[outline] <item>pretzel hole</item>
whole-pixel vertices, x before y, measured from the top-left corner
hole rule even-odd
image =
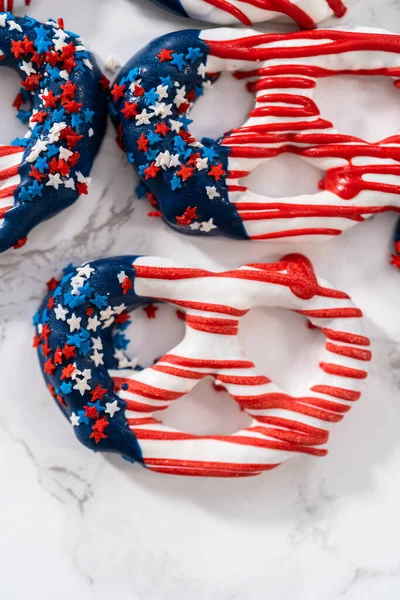
[[[400,90],[395,87],[394,82],[390,77],[378,76],[362,76],[342,75],[318,80],[316,89],[314,91],[314,98],[320,110],[322,117],[332,122],[337,131],[343,134],[347,134],[359,137],[366,141],[377,142],[395,134],[400,126]]]
[[[26,134],[28,124],[24,124],[16,117],[17,111],[12,105],[19,91],[18,78],[17,74],[11,68],[2,68],[1,72],[0,99],[1,106],[7,109],[0,112],[0,126],[1,134],[0,145],[9,145],[11,141],[17,138],[22,137]],[[20,108],[25,109],[31,108],[27,105]]]
[[[193,122],[189,128],[193,136],[200,140],[205,137],[216,140],[222,136],[229,130],[242,126],[247,119],[248,114],[254,106],[254,96],[248,92],[243,82],[239,82],[233,78],[231,74],[227,73],[222,73],[219,78],[209,89],[205,88],[204,93],[195,103],[189,115]]]
[[[247,177],[240,179],[239,184],[247,187],[251,192],[275,198],[294,197],[305,194],[309,195],[318,193],[320,191],[319,186],[320,182],[324,179],[325,175],[324,171],[310,164],[300,157],[293,154],[285,153],[265,161],[259,165]]]
[[[267,376],[285,392],[294,396],[302,396],[320,374],[318,366],[321,360],[325,337],[320,330],[310,327],[308,320],[303,316],[288,310],[277,308],[260,308],[252,309],[241,321],[239,332],[239,342],[247,357],[255,363],[258,372]]]
[[[225,390],[218,390],[214,388],[213,379],[207,378],[201,381],[190,393],[171,404],[163,413],[161,417],[165,425],[196,435],[229,435],[251,425],[252,419],[230,396]]]
[[[141,367],[145,368],[154,364],[157,359],[169,351],[183,340],[185,330],[184,322],[178,318],[176,310],[170,305],[157,303],[153,302],[149,307],[141,307],[135,310],[130,313],[130,324],[123,332],[129,341],[128,345],[125,352],[130,359],[137,358]]]

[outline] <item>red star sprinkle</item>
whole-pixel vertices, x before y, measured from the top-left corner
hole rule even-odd
[[[147,180],[151,178],[155,178],[159,172],[160,172],[161,168],[156,166],[154,160],[147,169],[144,170],[145,178]]]
[[[93,432],[90,436],[90,438],[95,439],[96,444],[98,444],[101,440],[102,439],[106,439],[107,437],[107,435],[101,432],[97,431],[93,431]]]
[[[63,360],[63,358],[62,351],[60,347],[58,347],[54,355],[54,363],[57,364],[61,364]]]
[[[42,65],[43,61],[43,60],[42,56],[35,52],[35,53],[31,59],[31,62],[35,64],[39,67]]]
[[[125,278],[121,285],[123,291],[123,295],[125,295],[127,294],[129,290],[133,288],[133,285],[129,277],[125,277]]]
[[[211,168],[209,172],[208,171],[208,176],[213,177],[217,182],[224,175],[227,173],[222,168],[223,166],[221,162],[219,165],[213,166]]]
[[[169,50],[165,48],[164,47],[159,54],[156,55],[160,62],[163,62],[172,60],[173,58],[172,53],[173,55],[174,50]]]
[[[47,108],[50,107],[56,107],[57,104],[60,99],[60,96],[58,96],[54,95],[53,91],[51,89],[47,95],[46,94],[42,95],[42,97],[44,104]]]
[[[193,167],[187,167],[183,165],[182,165],[180,170],[177,173],[177,175],[181,176],[183,180],[184,181],[185,181],[191,177],[193,175],[194,169]]]
[[[94,312],[94,308],[92,307],[87,307],[86,311],[86,315],[88,316],[92,316]]]
[[[129,314],[125,312],[122,313],[116,316],[114,322],[119,324],[123,324],[127,321],[129,320]]]
[[[33,348],[38,348],[40,344],[40,339],[38,335],[36,334],[33,339],[33,345],[32,343]]]
[[[59,55],[55,52],[47,52],[46,55],[46,62],[50,64],[53,67],[55,67],[60,60],[60,59]]]
[[[183,215],[179,217],[176,217],[176,222],[180,225],[187,226],[194,220],[198,218],[198,216],[196,212],[197,208],[198,207],[188,207]]]
[[[156,211],[150,211],[148,214],[149,217],[154,218],[158,218],[162,216],[162,213],[158,210],[154,210]]]
[[[115,102],[120,98],[123,98],[124,96],[125,90],[125,86],[123,85],[119,86],[115,83],[111,92],[111,96],[112,95]]]
[[[24,103],[21,93],[18,93],[12,105],[14,107],[18,110],[20,109],[20,108]]]
[[[98,411],[97,411],[96,407],[90,407],[86,405],[84,406],[85,414],[86,416],[91,419],[97,419],[99,415]]]
[[[24,82],[22,82],[22,86],[28,91],[34,91],[37,86],[39,86],[40,80],[42,79],[42,75],[40,74],[32,74],[28,76]]]
[[[125,104],[124,109],[120,110],[124,115],[126,119],[130,119],[135,117],[138,113],[138,104],[136,103],[132,103],[125,101]]]
[[[392,255],[392,258],[390,264],[394,265],[395,266],[399,269],[400,269],[400,256],[398,255]]]
[[[68,164],[70,167],[70,168],[74,167],[77,163],[80,157],[80,153],[75,151],[68,160]]]
[[[62,96],[63,100],[72,100],[74,97],[76,90],[76,84],[72,84],[71,81],[67,81],[65,84],[60,86],[60,87],[63,91]]]
[[[54,290],[58,287],[59,283],[55,278],[51,278],[46,284],[47,287],[49,291],[53,291]]]
[[[178,110],[179,114],[183,114],[187,112],[190,107],[190,103],[182,103],[178,108]]]
[[[23,247],[26,243],[28,238],[26,237],[20,239],[14,244],[13,249],[19,249]]]
[[[76,51],[76,48],[72,42],[70,42],[70,43],[62,48],[61,52],[61,56],[62,60],[64,60],[74,55]]]
[[[145,91],[141,86],[135,85],[134,88],[134,95],[140,97],[144,95]]]
[[[83,183],[76,183],[76,188],[78,192],[79,195],[83,195],[83,194],[87,195],[88,193],[88,188],[87,184]]]
[[[11,52],[14,54],[15,58],[19,58],[25,54],[25,49],[24,44],[22,40],[18,40],[18,41],[11,40],[12,47],[11,48]]]
[[[109,423],[106,417],[101,418],[103,419],[98,419],[92,428],[93,431],[103,433],[105,429],[105,428],[109,426]]]
[[[142,133],[140,137],[137,142],[138,150],[141,151],[148,152],[149,139]]]
[[[56,367],[52,359],[51,358],[45,362],[44,367],[44,372],[49,374],[52,375],[53,375],[56,369]]]
[[[94,390],[90,391],[90,393],[92,397],[92,401],[93,403],[97,401],[97,400],[101,400],[106,393],[107,393],[107,389],[103,388],[99,385],[97,385],[97,386]]]
[[[103,90],[107,91],[109,89],[110,81],[105,75],[103,75],[100,81],[100,84]]]
[[[36,122],[43,123],[43,122],[47,115],[47,112],[43,111],[39,111],[31,117],[31,121],[34,122]]]
[[[57,22],[59,26],[60,29],[64,30],[64,22],[63,18],[58,18]]]
[[[51,296],[48,301],[47,306],[48,310],[52,310],[55,304],[55,301],[53,296]]]
[[[48,382],[47,387],[51,395],[54,397],[56,396],[56,392],[54,387],[50,384]]]
[[[76,357],[76,346],[70,345],[65,344],[65,345],[62,351],[65,358],[68,359],[75,357]]]
[[[155,319],[156,317],[156,313],[158,309],[159,308],[153,305],[154,304],[150,304],[144,307],[143,308],[143,309],[146,313],[148,319]]]
[[[169,131],[171,131],[171,128],[167,126],[168,125],[164,122],[160,123],[157,123],[155,128],[155,132],[156,134],[160,134],[164,136],[166,136]]]
[[[22,41],[24,48],[26,54],[32,53],[33,55],[35,52],[34,42],[28,38],[29,37],[25,35],[23,42]]]
[[[37,169],[34,168],[32,164],[31,166],[31,170],[29,174],[29,176],[33,178],[39,182],[39,184],[42,180],[47,178],[47,175],[42,173]]]
[[[51,351],[50,346],[49,347],[48,343],[43,343],[41,347],[43,356],[48,357]]]
[[[69,73],[71,73],[74,68],[76,67],[76,63],[72,57],[69,58],[65,60],[64,59],[63,66],[64,70],[65,70]]]
[[[199,153],[192,153],[189,160],[188,160],[187,164],[190,166],[195,166],[197,162],[197,159],[201,158],[201,154]]]
[[[71,377],[75,370],[75,366],[72,364],[70,364],[66,366],[62,371],[61,379],[66,379]]]
[[[49,336],[51,332],[51,330],[47,322],[43,327],[42,329],[41,338],[46,340],[47,341]]]
[[[82,103],[79,103],[74,100],[70,100],[72,101],[64,102],[63,105],[64,109],[69,113],[78,113],[81,107],[82,107]]]

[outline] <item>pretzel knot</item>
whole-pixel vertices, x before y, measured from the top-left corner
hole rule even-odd
[[[92,262],[76,269],[69,266],[60,282],[50,282],[50,290],[35,320],[37,332],[34,341],[49,390],[73,425],[78,439],[92,449],[115,452],[152,470],[171,474],[232,477],[260,474],[299,454],[324,457],[330,429],[341,420],[359,398],[371,356],[368,339],[363,332],[362,313],[347,296],[317,277],[309,261],[301,255],[290,255],[275,263],[250,264],[229,271],[215,272],[179,264],[162,258],[129,256]],[[322,332],[326,341],[321,345],[316,380],[292,395],[279,388],[268,376],[258,371],[253,362],[244,356],[237,339],[241,318],[255,306],[285,308],[305,316],[311,325]],[[212,378],[217,385],[224,388],[251,418],[250,426],[231,435],[194,435],[163,425],[162,414],[174,401],[185,396],[204,378]],[[163,301],[180,310],[185,322],[185,335],[182,341],[150,367],[141,369],[125,352],[129,342],[124,335],[131,309]]]

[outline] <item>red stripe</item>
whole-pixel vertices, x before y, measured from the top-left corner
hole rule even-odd
[[[218,374],[218,381],[224,383],[228,384],[241,385],[251,385],[253,386],[258,385],[262,385],[271,383],[271,381],[268,377],[262,376],[240,376],[228,375]]]
[[[341,412],[346,412],[349,407],[343,407],[347,410],[342,410],[342,405],[338,405],[318,398],[302,398],[296,399],[284,393],[268,393],[257,396],[232,396],[241,406],[243,409],[251,411],[256,410],[283,409],[313,417],[328,422],[337,422],[343,419],[342,415],[331,412],[334,408],[338,412],[337,407],[340,407]],[[255,418],[261,421],[262,415],[251,415]]]
[[[8,198],[13,196],[14,192],[17,188],[19,186],[15,185],[14,186],[10,186],[1,190],[0,191],[0,199]]]
[[[157,364],[150,367],[154,370],[172,375],[181,378],[181,377],[189,379],[199,380],[208,375],[205,373],[200,373],[193,371],[185,370],[167,366]]]
[[[186,433],[175,431],[163,431],[149,430],[133,429],[135,435],[138,440],[144,439],[157,441],[161,440],[166,441],[178,441],[197,440],[201,441],[206,440],[211,440],[258,448],[271,449],[308,454],[318,456],[326,456],[327,450],[304,447],[299,444],[288,442],[277,441],[243,436],[198,436]]]
[[[304,445],[316,446],[325,443],[327,440],[329,435],[327,431],[322,431],[322,435],[318,433],[305,434],[298,431],[287,431],[270,427],[259,426],[257,427],[252,427],[252,431],[271,437],[278,440],[299,444]]]
[[[124,399],[125,404],[126,402],[127,409],[136,412],[151,413],[167,409],[169,405],[167,404],[155,406],[143,403],[138,402],[133,400],[128,400]],[[129,425],[129,418],[128,423]]]
[[[346,346],[342,346],[330,343],[326,343],[326,349],[330,352],[339,355],[363,361],[370,361],[372,358],[372,354],[370,351]]]
[[[227,315],[238,316],[238,317],[243,316],[249,312],[249,309],[244,310],[240,310],[229,306],[198,302],[194,301],[187,301],[173,300],[165,298],[158,298],[159,301],[164,302],[168,302],[185,308],[209,312],[222,313]]]
[[[205,477],[210,478],[210,477],[227,478],[242,478],[258,475],[262,472],[234,472],[213,470],[203,469],[173,467],[169,468],[165,467],[147,467],[151,470],[155,472],[177,476]]]
[[[3,181],[7,179],[15,176],[18,175],[19,171],[19,165],[17,165],[4,169],[0,171],[0,181]]]
[[[247,85],[248,90],[253,93],[257,91],[268,89],[286,88],[303,89],[310,89],[316,87],[316,82],[311,79],[299,77],[267,77],[258,79],[256,82],[249,82]]]
[[[172,364],[194,368],[226,369],[231,369],[254,368],[255,366],[253,362],[246,360],[212,360],[188,358],[169,354],[167,354],[160,358],[158,362],[168,362]]]
[[[293,311],[305,316],[313,318],[319,318],[323,319],[327,318],[331,319],[332,318],[358,318],[363,316],[362,310],[352,307],[348,308],[319,309],[311,310],[299,310]]]
[[[265,470],[270,470],[280,465],[277,464],[271,464],[267,465],[263,464],[245,463],[246,464],[229,462],[206,461],[184,460],[156,458],[144,458],[145,464],[150,467],[155,466],[175,467],[218,470],[224,471],[249,472],[253,471],[257,472]]]
[[[230,319],[220,319],[203,317],[190,315],[186,315],[185,318],[186,323],[193,329],[215,334],[228,335],[238,335],[238,321]]]
[[[114,389],[116,392],[121,390],[122,384],[128,385],[128,390],[123,390],[154,400],[163,400],[170,401],[175,400],[188,393],[191,390],[187,390],[182,392],[175,392],[155,387],[136,381],[117,377],[113,378],[115,386]]]
[[[324,394],[341,399],[353,402],[359,400],[361,396],[361,392],[357,392],[350,390],[332,386],[318,385],[311,388],[311,391]]]
[[[351,333],[332,330],[333,329],[321,328],[322,331],[326,337],[333,340],[356,345],[370,346],[370,341],[367,337],[356,334]]]
[[[300,422],[278,417],[266,416],[257,418],[263,423],[291,430],[293,432],[297,432],[303,436],[308,435],[311,441],[306,443],[319,445],[327,442],[329,437],[329,433],[328,431],[304,424]]]
[[[0,146],[0,157],[8,156],[13,154],[20,153],[25,151],[25,147],[11,146]]]
[[[250,236],[250,239],[255,240],[259,240],[276,239],[281,238],[302,236],[313,235],[319,235],[334,236],[339,235],[343,232],[339,229],[325,228],[301,228],[303,229],[291,230],[286,230],[277,232],[262,234],[254,235]]]
[[[0,209],[0,219],[3,219],[5,215],[13,206],[9,206],[1,208]]]
[[[337,375],[343,377],[359,379],[365,379],[368,375],[366,371],[347,367],[341,365],[330,363],[321,362],[320,365],[321,369],[325,372],[332,375]]]

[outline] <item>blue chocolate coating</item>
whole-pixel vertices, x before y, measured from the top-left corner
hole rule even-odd
[[[107,369],[119,369],[119,360],[113,355],[126,349],[128,342],[123,332],[130,322],[126,320],[128,312],[151,303],[151,299],[140,297],[134,291],[135,272],[134,263],[137,256],[123,256],[90,262],[90,275],[79,275],[79,269],[69,265],[64,271],[61,281],[53,283],[34,319],[36,329],[35,344],[46,383],[67,419],[74,415],[80,422],[73,428],[79,441],[92,450],[117,453],[132,461],[142,462],[142,455],[136,438],[128,426],[125,416],[126,403],[114,393],[114,384]],[[87,380],[88,388],[83,394],[73,386],[78,382],[68,371],[74,364],[80,373],[90,369],[90,376]],[[104,417],[109,421],[104,431],[105,437],[95,440],[96,422]],[[92,357],[100,340],[103,364],[96,365]],[[106,405],[116,401],[119,409],[111,418],[106,412]],[[130,283],[126,291],[117,277],[123,271]],[[98,386],[105,392],[101,397],[92,402],[92,393]],[[73,315],[80,320],[78,327],[72,331],[68,321]],[[85,413],[85,407],[96,408],[99,417],[88,417]],[[68,311],[63,320],[58,312],[60,307]],[[94,330],[92,318],[101,322]],[[72,347],[74,356],[69,356],[68,350]],[[111,312],[115,320],[108,316],[107,311]],[[85,375],[78,375],[81,380]]]
[[[203,84],[216,80],[202,73],[202,66],[206,63],[209,50],[208,45],[200,39],[198,30],[186,30],[165,35],[154,40],[128,62],[120,72],[112,91],[113,99],[110,103],[110,112],[118,133],[121,144],[125,147],[130,162],[134,164],[141,178],[143,189],[158,206],[166,222],[180,233],[200,235],[223,235],[238,239],[249,239],[235,207],[229,202],[227,180],[229,148],[221,145],[221,140],[203,140],[200,148],[193,145],[194,139],[190,134],[190,121],[185,113],[203,93]],[[167,151],[179,159],[179,165],[164,169],[155,167],[156,160]],[[151,116],[147,123],[140,124],[138,118],[122,111],[133,106],[139,117],[144,109]],[[197,217],[182,223],[182,217],[188,208],[195,209]],[[174,100],[178,89],[184,90],[184,96],[187,100],[178,105]],[[200,170],[196,168],[196,157],[209,160],[207,167]],[[211,219],[215,228],[203,231],[200,224]],[[215,187],[219,195],[211,200],[206,187]],[[154,114],[157,103],[163,106],[165,114]],[[222,170],[222,175],[212,176],[212,166]],[[159,85],[166,89],[163,99],[157,92]],[[159,133],[164,124],[169,130]]]
[[[4,27],[0,27],[0,48],[5,57],[0,65],[10,67],[22,75],[21,99],[28,104],[29,111],[19,110],[19,116],[25,123],[34,111],[44,111],[44,117],[31,131],[31,136],[13,141],[13,145],[26,147],[19,170],[21,181],[14,193],[14,206],[5,214],[4,221],[0,228],[0,252],[5,251],[26,237],[32,228],[42,221],[53,216],[76,201],[81,193],[86,193],[84,179],[88,177],[105,132],[108,94],[102,81],[102,75],[92,54],[86,51],[79,36],[62,29],[54,22],[41,23],[29,17],[19,18],[7,13]],[[60,175],[62,182],[57,189],[48,185],[52,159],[59,160],[59,150],[62,146],[75,154],[70,165],[63,165],[65,175]],[[66,132],[78,137],[63,137],[62,131],[59,139],[49,142],[46,149],[39,154],[38,160],[27,162],[38,139],[47,141],[51,128],[58,123],[66,123]],[[53,106],[46,106],[40,96],[44,89],[58,97]],[[35,71],[30,80],[23,68],[24,62],[30,64]],[[31,175],[32,168],[44,176],[38,182]],[[68,82],[75,87],[73,92],[63,92],[63,87]],[[74,187],[66,187],[63,182],[72,178]],[[74,101],[78,104],[70,105],[68,101]]]

